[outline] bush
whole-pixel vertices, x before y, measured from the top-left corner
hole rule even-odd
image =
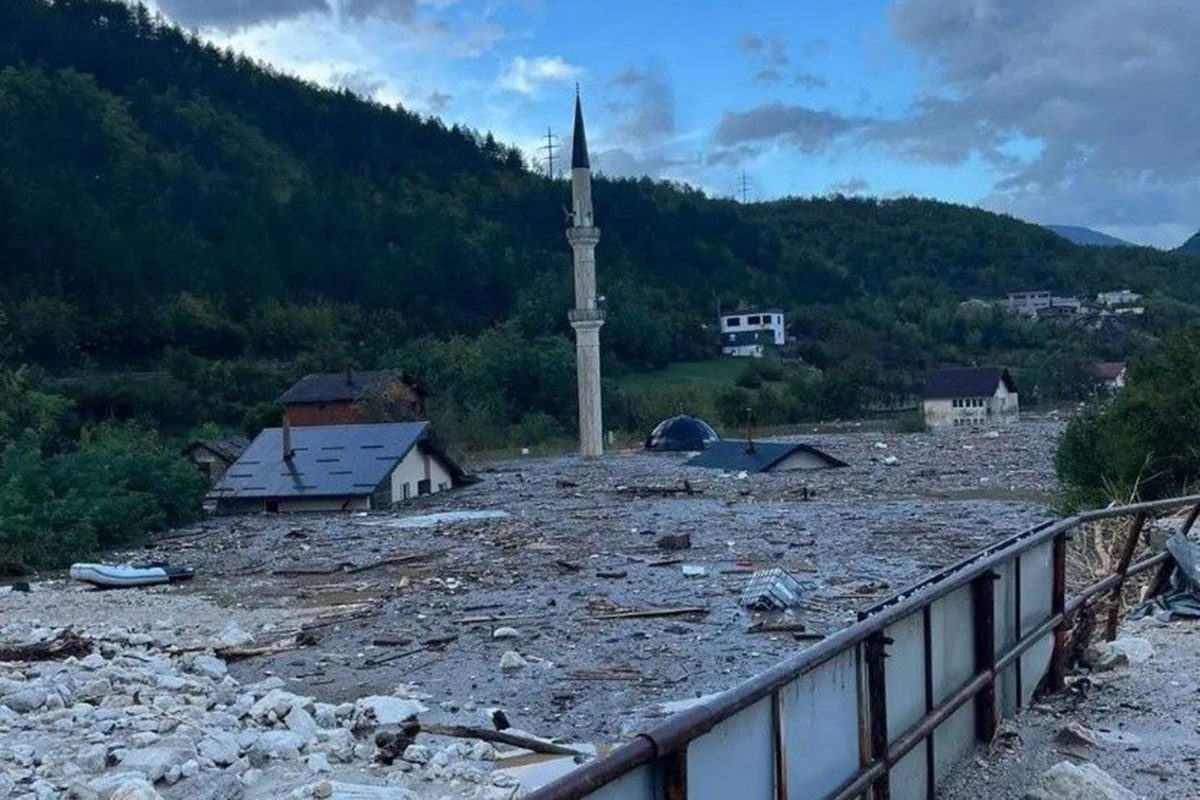
[[[1200,479],[1200,450],[1193,444],[1200,439],[1200,327],[1195,326],[1171,334],[1146,358],[1132,364],[1127,385],[1111,402],[1092,408],[1072,420],[1060,442],[1054,461],[1069,507],[1101,504],[1109,500],[1153,499],[1189,492]]]
[[[921,433],[928,432],[929,429],[924,416],[920,409],[915,412],[910,413],[900,417],[896,420],[893,426],[894,431],[898,433]]]

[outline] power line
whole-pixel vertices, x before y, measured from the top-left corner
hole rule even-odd
[[[746,172],[743,170],[740,177],[738,189],[738,194],[740,198],[740,202],[744,204],[747,202],[749,191],[749,182]]]
[[[545,159],[547,166],[547,174],[551,179],[555,179],[555,171],[554,166],[557,137],[554,136],[550,127],[548,127],[545,137],[546,144],[538,148],[546,153]]]

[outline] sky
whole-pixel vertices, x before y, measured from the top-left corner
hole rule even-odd
[[[153,0],[149,4],[180,25],[295,76],[484,131],[518,147],[543,170],[547,129],[562,143],[569,143],[574,87],[582,92],[593,169],[612,176],[648,176],[687,183],[714,195],[760,200],[808,195],[923,196],[988,208],[1034,222],[1082,225],[1140,244],[1175,248],[1200,227],[1200,2],[1190,0],[529,0]],[[555,170],[566,163],[559,148]]]

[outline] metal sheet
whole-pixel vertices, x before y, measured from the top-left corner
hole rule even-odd
[[[912,750],[893,767],[889,774],[890,800],[927,800],[926,746],[922,743]]]
[[[885,668],[887,703],[887,726],[889,742],[893,741],[920,721],[926,712],[925,699],[924,632],[922,614],[917,612],[886,628],[884,634],[893,640],[888,647]]]
[[[938,704],[960,689],[974,677],[975,668],[974,631],[974,603],[972,588],[968,585],[936,601],[930,608],[932,659],[932,685],[934,702]],[[969,702],[937,728],[934,738],[935,780],[940,780],[954,763],[975,745],[975,705]]]
[[[735,797],[751,800],[769,800],[775,796],[774,749],[772,730],[772,703],[768,696],[727,719],[688,746],[688,800],[724,800]]]
[[[650,765],[644,765],[624,775],[611,783],[588,795],[589,800],[656,800],[654,777],[654,768]]]
[[[1023,631],[1031,631],[1046,621],[1052,613],[1053,567],[1053,542],[1047,542],[1032,549],[1021,556],[1022,581],[1021,586],[1021,614]],[[1022,690],[1022,703],[1028,705],[1038,685],[1048,668],[1053,648],[1053,636],[1047,636],[1032,647],[1021,656]]]
[[[798,800],[825,796],[852,778],[859,768],[859,676],[855,651],[850,649],[785,687],[780,692],[782,707],[781,724],[784,734],[784,754],[787,778],[788,797]]]
[[[1014,561],[1008,561],[995,570],[998,578],[994,583],[994,655],[998,657],[1010,648],[1016,642],[1016,594]],[[1001,672],[996,683],[996,692],[1000,716],[1011,717],[1017,709],[1016,675],[1015,668],[1010,666]]]

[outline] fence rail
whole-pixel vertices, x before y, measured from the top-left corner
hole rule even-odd
[[[708,701],[673,716],[624,745],[528,795],[529,800],[697,800],[751,799],[906,800],[931,797],[954,764],[978,742],[992,740],[999,721],[1027,705],[1037,690],[1055,691],[1063,686],[1068,624],[1073,615],[1106,594],[1110,598],[1105,635],[1114,636],[1125,580],[1158,567],[1160,580],[1170,565],[1165,551],[1132,562],[1146,522],[1154,515],[1191,507],[1181,528],[1186,534],[1200,514],[1200,495],[1094,510],[1027,530],[917,582],[860,614],[858,621],[809,648]],[[1066,596],[1066,542],[1080,526],[1120,517],[1131,521],[1115,572],[1071,597]]]

